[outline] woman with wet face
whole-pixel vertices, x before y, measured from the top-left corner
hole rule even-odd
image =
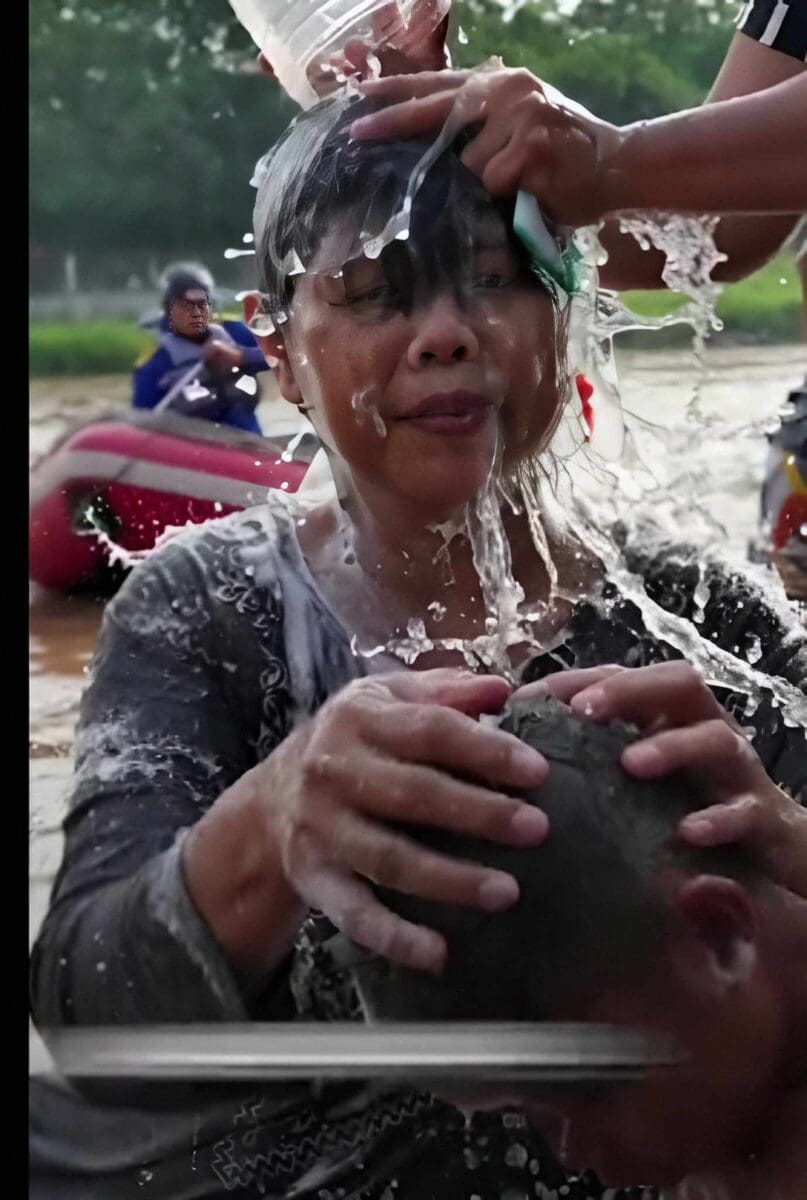
[[[539,752],[477,718],[503,707],[515,681],[614,661],[637,668],[681,653],[647,629],[639,609],[607,582],[597,556],[547,513],[525,512],[568,392],[563,299],[535,277],[511,229],[512,204],[492,201],[448,145],[425,173],[415,170],[428,146],[351,144],[346,127],[362,109],[338,98],[301,116],[263,167],[254,221],[261,290],[249,313],[287,400],[306,410],[327,449],[336,485],[333,499],[307,508],[280,500],[182,535],[138,569],[107,609],[90,687],[84,699],[64,859],[33,961],[34,1007],[41,1025],[286,1019],[295,1011],[289,979],[296,963],[316,953],[322,925],[303,924],[314,909],[360,944],[407,966],[439,972],[448,950],[442,936],[393,914],[375,895],[373,885],[494,912],[518,902],[513,876],[417,845],[399,831],[408,821],[517,846],[539,845],[548,832],[545,816],[514,793],[540,786],[549,768]],[[597,1182],[567,1179],[537,1137],[511,1116],[467,1128],[456,1112],[421,1093],[334,1109],[299,1085],[241,1104],[188,1099],[184,1112],[206,1113],[191,1175],[163,1174],[170,1196],[207,1195],[238,1177],[249,1195],[270,1191],[376,1197],[395,1179],[399,1198],[497,1196],[504,1190],[564,1187],[572,1198],[601,1195]],[[779,692],[807,674],[803,640],[749,588],[714,569],[702,633],[725,648],[762,645],[756,669],[777,674]],[[757,726],[755,746],[770,778],[798,790],[804,783],[804,736],[764,694],[748,723]],[[629,570],[644,575],[653,602],[692,617],[696,580],[667,549],[624,548]],[[149,1152],[137,1137],[115,1151],[96,1136],[119,1180]],[[664,710],[676,728],[695,720],[671,693]],[[705,738],[691,737],[677,753],[697,767]],[[171,1161],[181,1162],[187,1127],[177,1116]],[[171,1142],[170,1122],[160,1114],[160,1137]]]
[[[464,520],[464,508],[492,479],[547,444],[560,415],[557,356],[565,351],[565,317],[557,300],[530,270],[526,253],[511,231],[513,203],[495,204],[452,152],[439,157],[424,175],[406,227],[391,228],[426,145],[363,148],[345,144],[343,133],[335,145],[322,146],[312,201],[304,193],[292,227],[285,231],[270,209],[281,195],[274,182],[287,166],[282,146],[268,164],[256,211],[264,239],[257,249],[263,268],[261,314],[254,299],[250,307],[256,330],[268,317],[278,328],[262,344],[277,364],[277,378],[285,399],[304,408],[326,447],[340,494],[339,504],[309,517],[299,537],[329,601],[366,648],[403,636],[412,617],[423,621],[430,637],[473,639],[485,633],[485,611],[470,541],[454,542],[449,553],[455,584],[442,596],[433,561],[446,551],[445,529]],[[508,528],[511,545],[521,548],[519,581],[532,601],[548,597],[548,578],[522,517]],[[427,660],[463,664],[457,652]],[[440,600],[439,621],[428,606]],[[306,271],[286,271],[305,260]]]

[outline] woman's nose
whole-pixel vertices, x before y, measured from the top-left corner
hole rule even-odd
[[[442,295],[435,298],[430,304],[418,307],[415,311],[416,329],[408,350],[409,367],[416,370],[432,365],[450,365],[456,362],[473,361],[479,355],[479,343],[468,318],[453,297]]]

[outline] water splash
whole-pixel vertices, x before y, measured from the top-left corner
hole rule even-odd
[[[670,292],[690,296],[689,302],[675,314],[679,321],[684,320],[693,328],[693,352],[697,370],[695,387],[690,411],[693,421],[700,421],[699,396],[705,370],[704,355],[706,341],[712,331],[720,331],[724,325],[714,310],[723,286],[713,281],[712,274],[716,266],[727,259],[726,255],[717,249],[714,238],[720,218],[713,216],[696,217],[679,214],[637,214],[619,219],[620,232],[631,234],[643,249],[655,248],[664,254],[666,260],[660,276]]]
[[[292,461],[295,452],[308,434],[308,429],[303,429],[291,439],[285,448],[281,453],[281,461],[287,463]]]
[[[373,398],[376,388],[369,388],[355,394],[351,399],[351,406],[361,424],[369,420],[377,436],[384,440],[387,436],[387,427],[379,411],[378,406]]]

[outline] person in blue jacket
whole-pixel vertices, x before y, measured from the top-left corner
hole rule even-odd
[[[253,376],[269,368],[249,328],[240,321],[211,322],[211,282],[206,273],[181,266],[169,271],[163,293],[163,315],[158,325],[159,343],[153,354],[134,370],[132,403],[135,408],[152,409],[157,407],[195,363],[199,363],[199,373],[174,395],[168,405],[172,410],[258,434],[262,432],[254,412],[259,396],[256,386],[253,392],[238,385],[243,376]]]

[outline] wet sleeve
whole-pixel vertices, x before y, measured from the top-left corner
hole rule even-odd
[[[161,348],[141,366],[136,368],[133,373],[133,392],[132,401],[133,407],[143,409],[153,409],[159,402],[165,392],[160,386],[160,380],[170,365]]]
[[[807,61],[807,0],[748,0],[738,20],[738,31],[764,45],[802,61]]]
[[[207,649],[218,637],[205,596],[207,584],[203,571],[182,547],[169,546],[134,572],[105,614],[91,682],[82,702],[73,791],[65,824],[65,849],[46,918],[32,956],[33,1014],[40,1025],[240,1020],[249,1017],[244,992],[185,890],[180,860],[182,835],[255,760],[236,706],[229,702],[221,672]]]

